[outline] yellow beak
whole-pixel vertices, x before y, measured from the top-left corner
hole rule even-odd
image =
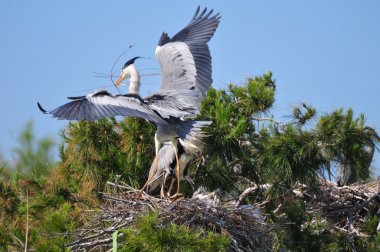
[[[117,89],[117,85],[118,87],[124,79],[122,74],[118,79],[115,84],[114,84]]]

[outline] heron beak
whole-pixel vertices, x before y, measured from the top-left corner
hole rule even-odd
[[[120,83],[125,79],[130,76],[130,71],[128,67],[124,69],[123,69],[120,76],[116,82],[114,84],[117,89],[118,89],[118,86],[122,84]]]
[[[118,87],[125,78],[125,75],[123,74],[121,74],[117,81],[114,83],[115,87],[118,88]]]
[[[116,82],[114,84],[115,88],[117,89],[120,94],[121,94],[121,92],[119,88],[117,87],[122,84],[121,83],[126,77],[126,75],[124,71],[123,70],[120,76]]]

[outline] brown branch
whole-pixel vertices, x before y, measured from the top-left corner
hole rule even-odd
[[[254,185],[244,190],[244,191],[238,198],[235,205],[236,208],[239,207],[243,200],[249,195],[257,191],[258,190],[266,190],[273,186],[269,184],[267,184],[259,185],[255,184]]]
[[[84,248],[88,249],[101,245],[111,244],[113,240],[112,236],[111,238],[107,238],[99,240],[92,241],[88,242],[81,243],[72,247],[71,248],[71,249]],[[118,234],[118,236],[119,237],[125,236],[123,235],[125,234],[122,233]]]

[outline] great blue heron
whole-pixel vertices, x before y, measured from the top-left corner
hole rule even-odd
[[[147,188],[147,192],[151,192],[159,187],[161,188],[160,193],[161,197],[165,197],[164,188],[168,177],[172,177],[172,179],[168,191],[168,195],[169,197],[175,180],[174,177],[178,177],[182,178],[185,169],[187,165],[192,159],[200,156],[203,148],[202,139],[204,136],[202,128],[211,124],[211,121],[194,121],[194,123],[188,131],[189,133],[187,134],[186,139],[182,139],[177,143],[178,157],[179,162],[181,168],[179,177],[175,169],[177,162],[175,155],[174,149],[168,144],[164,144],[159,151],[158,158],[157,170],[155,174],[153,174],[155,167],[154,161],[151,165],[149,175],[152,179]]]
[[[176,161],[174,150],[169,144],[164,144],[161,148],[158,155],[158,163],[156,175],[152,175],[155,168],[154,165],[154,161],[151,165],[149,173],[149,177],[153,176],[152,177],[151,181],[147,187],[147,192],[149,193],[160,187],[160,194],[162,198],[166,196],[164,191],[167,178],[176,175],[175,168],[177,164]],[[190,155],[188,155],[184,152],[184,148],[179,144],[177,148],[178,150],[178,154],[181,170],[180,178],[183,178],[183,173],[187,165],[190,160]],[[168,191],[168,197],[170,195],[174,181],[172,178]]]
[[[340,161],[338,165],[337,175],[336,180],[338,186],[343,186],[351,184],[357,182],[361,177],[359,173],[365,174],[369,174],[370,167],[372,162],[377,145],[380,141],[380,138],[377,133],[373,128],[366,126],[363,131],[363,136],[366,136],[366,140],[360,145],[362,145],[360,149],[355,152],[362,153],[361,159],[359,163],[361,166],[355,169],[352,162],[348,157],[344,156]]]
[[[157,93],[143,98],[137,94],[113,95],[104,90],[78,97],[69,97],[72,101],[51,111],[46,111],[38,104],[43,112],[51,114],[58,119],[77,120],[94,120],[111,116],[128,116],[144,118],[158,127],[155,136],[155,149],[154,170],[141,190],[143,191],[157,171],[159,149],[163,142],[170,142],[174,150],[177,163],[176,171],[178,184],[176,194],[180,194],[180,165],[177,148],[178,139],[185,139],[195,121],[189,119],[198,115],[201,100],[209,89],[212,82],[211,55],[207,44],[217,29],[220,19],[219,13],[212,15],[213,10],[208,12],[206,7],[201,13],[199,7],[188,25],[171,38],[164,32],[161,36],[155,54],[161,68],[161,83]],[[131,64],[123,66],[121,75],[115,84],[116,88],[127,77],[133,79],[138,77]]]
[[[152,177],[150,182],[147,186],[147,192],[154,191],[157,187],[161,187],[160,196],[165,197],[166,196],[164,192],[165,184],[168,177],[172,177],[168,192],[169,197],[174,182],[174,178],[177,174],[175,168],[177,165],[176,158],[174,150],[170,144],[165,144],[159,149],[156,175],[152,173],[155,169],[155,161],[152,162],[149,173],[149,177]],[[201,154],[203,133],[202,132],[202,128],[211,124],[211,121],[195,121],[187,131],[186,138],[177,142],[178,157],[181,169],[180,177],[183,177],[183,173],[188,163],[194,158]],[[133,73],[130,79],[129,90],[129,94],[139,94],[140,86],[140,74],[134,64],[135,60],[141,57],[134,57],[126,62],[123,67],[128,69],[126,71]]]

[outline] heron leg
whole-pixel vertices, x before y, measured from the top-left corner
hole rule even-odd
[[[172,144],[174,149],[177,165],[176,171],[177,173],[177,190],[176,194],[172,196],[172,198],[176,198],[181,196],[180,189],[180,164],[178,154],[177,143],[177,139],[176,141],[172,141]]]
[[[154,177],[157,172],[158,166],[158,155],[159,149],[161,145],[161,144],[158,140],[156,134],[155,137],[155,155],[154,164],[154,168],[151,175],[150,176],[144,185],[140,190],[140,193],[144,191],[151,181],[153,177]]]
[[[162,181],[161,186],[160,195],[162,199],[165,198],[166,198],[165,192],[164,190],[166,182],[167,176],[167,174],[164,170],[163,183]]]
[[[175,180],[175,179],[176,178],[172,177],[170,185],[168,191],[168,195],[170,198],[171,193]]]

